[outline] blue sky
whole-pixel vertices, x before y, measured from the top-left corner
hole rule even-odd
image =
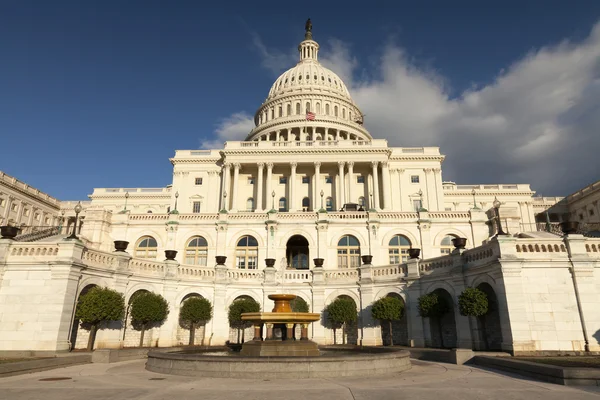
[[[545,195],[563,195],[598,179],[597,134],[600,97],[600,68],[596,51],[600,48],[600,28],[593,30],[600,17],[600,1],[407,2],[313,2],[307,5],[281,2],[224,2],[206,7],[195,1],[54,1],[0,0],[0,169],[62,200],[83,199],[96,187],[158,187],[170,184],[172,171],[168,158],[178,149],[195,148],[233,138],[243,139],[249,116],[261,104],[278,74],[295,63],[297,43],[302,39],[305,18],[312,17],[314,37],[321,45],[323,62],[344,78],[357,104],[367,113],[366,125],[374,137],[388,139],[392,145],[439,145],[446,156],[443,179],[464,183],[528,183]]]

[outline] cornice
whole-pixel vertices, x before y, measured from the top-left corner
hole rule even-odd
[[[477,196],[489,194],[487,195],[525,195],[530,196],[536,192],[532,191],[487,191],[477,191],[476,194]],[[471,191],[460,192],[456,191],[443,191],[444,196],[472,196]]]
[[[9,183],[5,181],[0,181],[0,187],[3,185],[13,190],[26,197],[30,202],[35,201],[55,210],[60,210],[60,201],[54,198],[59,204],[52,203],[42,198],[37,197],[34,195],[25,191],[17,186],[13,184]]]
[[[130,201],[136,200],[159,199],[164,199],[169,200],[172,196],[169,194],[159,194],[153,195],[150,194],[141,196],[136,196],[130,195]],[[112,194],[95,194],[97,195],[92,194],[87,196],[92,200],[107,199],[119,199],[122,201],[124,198],[123,194],[118,195]]]
[[[390,157],[389,161],[391,162],[396,161],[436,161],[443,162],[446,156],[442,155],[402,155],[404,156],[400,156]]]
[[[252,149],[242,149],[222,150],[224,157],[234,155],[247,155],[251,154],[262,155],[277,155],[284,154],[282,155],[299,154],[358,154],[362,153],[377,154],[384,154],[389,157],[391,150],[388,148],[369,148],[364,147],[355,149],[350,148],[344,149],[333,149],[329,148],[317,149],[318,148],[294,149],[280,148],[276,150],[272,150],[264,149],[266,150]],[[189,161],[193,163],[193,160]]]

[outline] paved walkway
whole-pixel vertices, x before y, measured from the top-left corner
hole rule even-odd
[[[293,380],[241,380],[210,378],[196,378],[164,375],[148,372],[144,368],[145,359],[114,364],[89,364],[0,379],[0,398],[13,400],[36,399],[52,400],[95,399],[128,400],[132,399],[205,400],[241,399],[248,400],[324,400],[367,400],[408,399],[431,400],[496,399],[559,400],[599,399],[600,391],[596,388],[572,388],[503,375],[473,367],[415,361],[411,370],[403,373],[379,377]],[[66,380],[43,381],[47,378],[71,378]]]

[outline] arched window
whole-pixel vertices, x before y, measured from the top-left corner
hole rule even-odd
[[[364,196],[360,196],[358,200],[359,207],[360,206],[364,208],[366,205],[366,201]]]
[[[408,249],[411,248],[411,243],[409,239],[402,235],[396,235],[389,241],[389,264],[399,264],[408,261]]]
[[[349,111],[349,120],[352,120],[352,111]]]
[[[135,248],[135,256],[139,258],[144,258],[155,259],[157,255],[157,243],[155,239],[150,236],[145,236],[140,238]]]
[[[338,268],[355,268],[360,266],[360,244],[358,240],[354,236],[350,235],[345,235],[339,240],[337,248],[338,262]]]
[[[330,111],[330,107],[329,104],[326,104],[325,107],[325,114],[328,115],[329,115]]]
[[[291,104],[288,104],[287,107],[287,111],[286,116],[288,116],[292,114],[292,111]]]
[[[243,236],[238,242],[236,248],[236,264],[237,268],[242,269],[257,269],[258,251],[258,245],[257,241],[254,237],[250,236]]]
[[[247,211],[254,211],[254,199],[252,197],[247,199],[246,208]]]
[[[188,243],[185,250],[185,264],[205,266],[207,265],[207,261],[208,245],[206,239],[200,236],[198,236],[191,239]]]
[[[281,197],[279,200],[279,211],[282,212],[286,212],[287,210],[287,200],[285,197]]]
[[[310,208],[310,201],[309,197],[304,197],[302,200],[302,206],[303,210],[308,211]]]
[[[305,105],[306,113],[307,113],[311,111],[310,103],[308,102],[306,102],[306,107]]]
[[[282,117],[283,115],[283,111],[282,106],[279,106],[278,111],[278,117]]]
[[[345,118],[346,118],[346,110],[344,107],[342,110],[342,117]]]
[[[333,201],[332,197],[327,197],[326,200],[326,210],[329,211],[333,211]]]
[[[446,235],[442,240],[440,244],[440,251],[442,255],[449,255],[454,248],[454,246],[452,242],[452,239],[459,237],[455,235]]]
[[[321,113],[321,108],[320,103],[317,103],[316,106],[316,113],[319,114]]]
[[[337,117],[338,117],[338,106],[336,106],[338,105],[334,106],[334,116]]]
[[[296,113],[297,115],[301,114],[301,112],[300,107],[301,109],[300,103],[296,103]]]
[[[270,118],[271,120],[274,119],[274,110],[272,107],[270,110]]]

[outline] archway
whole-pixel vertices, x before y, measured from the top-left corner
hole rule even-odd
[[[253,338],[254,334],[253,326],[249,324],[240,324],[240,326],[233,326],[229,322],[229,343],[243,344],[247,338]],[[229,307],[237,301],[242,300],[251,300],[257,302],[251,296],[245,295],[241,295],[236,297],[233,301],[228,307],[227,311],[229,312]]]
[[[127,303],[126,307],[122,339],[123,343],[123,347],[138,347],[141,335],[141,331],[137,329],[138,327],[133,325],[131,318],[131,305],[136,296],[142,293],[147,293],[149,290],[141,289],[134,292],[130,297]],[[151,346],[155,328],[151,326],[145,331],[144,342],[144,346]]]
[[[433,291],[446,302],[448,306],[448,311],[440,317],[430,318],[430,327],[431,343],[432,347],[445,348],[453,348],[457,346],[457,336],[454,309],[454,302],[452,296],[445,290],[440,288]]]
[[[286,250],[287,268],[292,269],[309,269],[309,244],[306,238],[300,235],[293,235],[287,242],[286,246]]]
[[[502,339],[502,332],[497,297],[493,289],[489,284],[484,282],[476,287],[487,295],[488,301],[488,313],[484,316],[477,319],[477,327],[478,331],[476,336],[482,349],[493,350],[501,350]]]
[[[177,343],[180,345],[188,345],[190,336],[190,323],[182,320],[178,314],[178,323],[176,335]],[[206,326],[205,324],[199,324],[195,328],[194,342],[193,345],[204,345],[205,334]],[[194,292],[186,295],[181,301],[179,305],[179,312],[185,301],[193,297],[203,298],[200,294]]]
[[[326,310],[323,316],[328,325],[331,330],[333,340],[331,341],[335,344],[342,344],[357,345],[359,336],[358,323],[358,308],[355,301],[352,297],[345,295],[341,295],[332,301],[334,301],[339,298],[346,299],[352,301],[357,311],[357,319],[353,322],[347,323],[344,330],[342,327],[334,327],[331,322],[330,323]]]
[[[404,310],[401,319],[392,322],[392,327],[393,341],[394,345],[408,345],[408,331],[407,312],[406,305],[403,298],[398,293],[387,293],[386,297],[392,297],[400,299],[400,300],[404,306]],[[381,324],[382,341],[384,345],[389,345],[389,326],[387,322]]]
[[[91,328],[89,324],[82,323],[80,320],[74,317],[72,325],[71,334],[69,341],[70,341],[71,350],[76,349],[83,349],[87,348],[88,341],[90,329]],[[89,284],[82,289],[77,299],[77,303],[76,307],[80,306],[79,305],[79,299],[93,288],[99,286],[95,284]],[[81,327],[83,330],[78,329]]]

